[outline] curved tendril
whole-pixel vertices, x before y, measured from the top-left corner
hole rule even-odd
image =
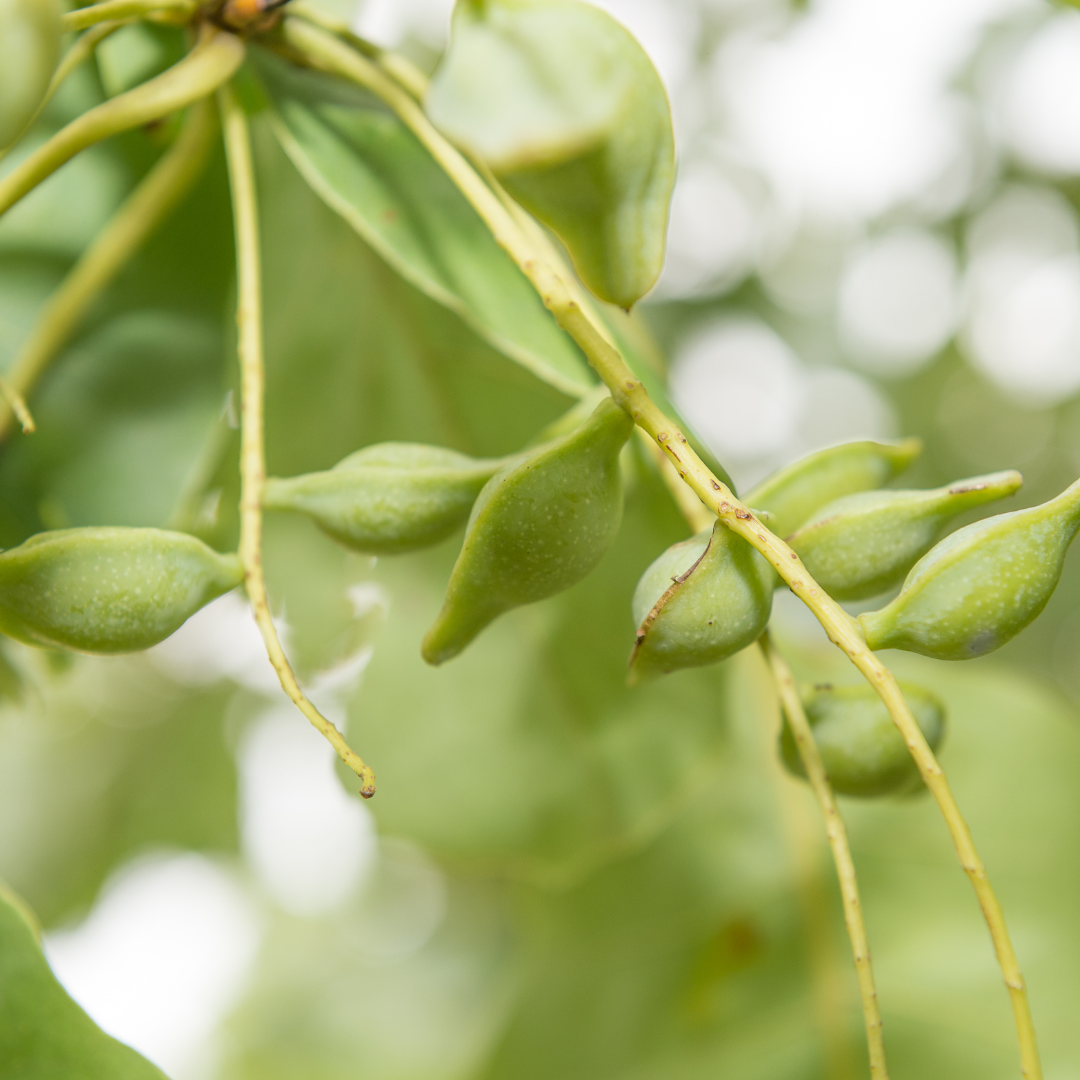
[[[530,241],[513,216],[462,155],[432,125],[413,98],[375,64],[337,38],[299,19],[285,18],[282,35],[313,66],[361,85],[383,100],[414,133],[482,217],[493,236],[526,275],[559,325],[572,337],[618,402],[661,448],[688,486],[730,529],[745,539],[770,563],[879,694],[906,743],[949,829],[961,866],[969,877],[987,924],[1012,1005],[1020,1050],[1022,1075],[1029,1080],[1041,1080],[1042,1072],[1026,988],[999,902],[944,773],[906,703],[894,676],[868,647],[858,625],[808,574],[796,554],[764,525],[700,460],[679,428],[655,404],[617,350],[574,296],[564,279]]]
[[[11,391],[20,397],[29,394],[46,368],[71,336],[93,301],[124,267],[197,179],[207,158],[216,124],[214,109],[209,99],[195,104],[177,139],[148,173],[76,263],[41,312],[30,335],[7,373]],[[9,431],[13,412],[20,412],[13,399],[0,406],[0,441]],[[24,432],[33,431],[33,422],[19,416]]]
[[[80,151],[95,143],[118,133],[156,120],[212,93],[235,72],[243,60],[244,45],[234,34],[208,28],[199,43],[185,58],[160,75],[89,110],[55,134],[0,181],[0,215],[7,210]]]
[[[262,519],[261,498],[265,475],[263,435],[263,401],[265,389],[262,337],[261,274],[255,180],[247,120],[230,86],[225,86],[219,93],[236,235],[238,290],[238,345],[241,370],[241,481],[239,554],[245,575],[245,586],[266,650],[284,691],[313,726],[330,742],[341,759],[361,780],[360,794],[368,799],[375,794],[374,773],[348,745],[340,731],[316,709],[303,692],[281,646],[270,611],[262,566]]]

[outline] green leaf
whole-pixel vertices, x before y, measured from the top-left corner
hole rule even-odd
[[[644,50],[621,24],[594,6],[574,0],[458,0],[454,14],[450,45],[424,104],[434,123],[454,140],[488,162],[510,193],[563,240],[584,283],[600,298],[628,309],[654,285],[663,263],[669,204],[674,182],[674,140],[670,111],[664,87]]]
[[[594,381],[580,352],[554,322],[531,285],[495,241],[480,218],[413,135],[371,96],[335,78],[300,70],[269,54],[257,51],[252,55],[273,106],[272,123],[284,148],[311,187],[411,284],[453,311],[496,349],[564,393],[579,397]]]
[[[0,887],[0,1076],[5,1080],[161,1080],[164,1074],[133,1050],[102,1032],[69,996],[51,972],[25,908],[12,896]]]

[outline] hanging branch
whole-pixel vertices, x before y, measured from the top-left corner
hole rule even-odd
[[[376,793],[374,773],[348,745],[340,731],[316,709],[303,692],[280,643],[270,610],[262,566],[262,520],[261,499],[265,476],[263,406],[265,387],[262,330],[261,267],[255,180],[247,119],[230,86],[221,88],[218,96],[224,134],[236,235],[238,291],[237,325],[241,380],[241,479],[239,556],[244,569],[246,590],[269,657],[284,691],[315,728],[331,743],[340,758],[361,780],[360,794],[368,799]]]
[[[867,645],[859,624],[813,580],[794,551],[773,533],[702,462],[679,429],[652,400],[618,350],[498,199],[461,153],[435,129],[415,100],[380,68],[342,40],[303,21],[287,18],[283,25],[283,38],[315,68],[342,76],[379,96],[418,138],[484,220],[492,234],[530,280],[558,324],[575,340],[620,407],[658,444],[688,486],[727,527],[747,541],[775,568],[792,591],[810,608],[829,636],[877,691],[900,732],[947,825],[961,865],[972,884],[985,919],[1012,1004],[1020,1049],[1022,1075],[1029,1080],[1041,1080],[1042,1072],[1026,988],[1000,904],[943,771],[907,705],[895,677]]]

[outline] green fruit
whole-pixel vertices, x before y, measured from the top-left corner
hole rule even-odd
[[[646,53],[624,27],[598,8],[572,0],[457,0],[449,48],[434,78],[424,106],[435,124],[452,139],[488,163],[512,196],[562,238],[585,285],[601,298],[627,309],[655,284],[663,262],[669,204],[674,180],[674,142],[669,104],[662,84]]]
[[[837,793],[863,797],[875,797],[907,791],[921,783],[916,764],[882,701],[869,685],[838,687],[821,685],[805,689],[802,695],[804,708],[831,785]],[[945,733],[945,710],[940,700],[926,689],[904,682],[901,687],[905,700],[930,747],[936,751]],[[780,734],[780,748],[783,761],[790,772],[805,779],[806,774],[790,727],[785,723]]]
[[[343,459],[331,470],[284,479],[270,478],[265,483],[262,500],[264,508],[305,513],[324,531],[345,546],[368,554],[391,554],[412,551],[437,543],[464,524],[482,487],[505,462],[494,460],[477,460],[443,448],[416,444],[387,443],[367,447]]]
[[[898,597],[883,609],[858,617],[871,649],[899,648],[946,660],[960,660],[980,656],[1001,647],[1037,617],[1047,603],[1059,579],[1067,550],[1080,525],[1080,480],[1056,498],[1036,507],[978,521],[948,536],[919,561],[908,576]]]
[[[798,553],[808,571],[828,593],[838,600],[855,600],[877,595],[898,585],[917,560],[929,550],[953,518],[971,508],[1013,494],[1022,484],[1022,476],[1013,470],[965,480],[934,490],[874,491],[850,495],[828,504],[788,538],[788,543]]]
[[[631,606],[638,629],[630,664],[632,681],[684,668],[717,663],[756,641],[767,625],[771,610],[773,587],[773,568],[744,540],[718,521],[713,528],[666,550],[647,569],[637,585]]]
[[[463,547],[453,570],[441,612],[422,643],[424,660],[435,665],[455,656],[490,622],[507,610],[550,597],[583,579],[600,560],[616,536],[621,518],[623,494],[618,454],[633,430],[633,420],[609,398],[604,399],[579,429],[504,466],[483,488],[470,517]]]
[[[43,100],[59,59],[61,36],[61,9],[57,0],[0,0],[0,148],[6,147],[19,137],[35,115]]]
[[[144,650],[169,636],[206,603],[243,582],[243,572],[237,556],[219,554],[193,536],[156,529],[103,527],[68,529],[38,534],[17,547],[0,554],[0,631],[30,645],[66,648],[89,653],[111,654]]]
[[[821,507],[843,496],[882,487],[905,469],[921,451],[920,440],[909,439],[894,444],[860,441],[846,443],[810,454],[769,476],[742,498],[746,505],[768,513],[766,523],[771,531],[782,538],[790,535]]]

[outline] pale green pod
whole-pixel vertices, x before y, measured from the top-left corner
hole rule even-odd
[[[767,524],[772,532],[783,538],[795,531],[818,509],[843,496],[882,487],[908,467],[921,451],[922,445],[918,439],[907,439],[897,443],[862,441],[848,442],[807,455],[766,478],[741,499],[746,505],[768,513]]]
[[[205,604],[243,582],[243,572],[237,555],[218,553],[191,535],[151,528],[100,527],[60,530],[39,534],[0,555],[0,631],[27,644],[104,654],[144,650],[168,637]]]
[[[348,548],[370,554],[396,554],[415,550],[437,543],[464,524],[483,486],[503,464],[504,460],[477,460],[441,447],[401,443],[384,443],[365,448],[343,459],[332,470],[287,478],[268,478],[261,501],[266,509],[297,512],[309,516],[322,530]]]
[[[868,798],[906,792],[921,783],[917,766],[885,706],[872,687],[863,684],[843,687],[820,685],[804,689],[801,695],[808,722],[831,785],[837,793]],[[913,716],[932,750],[937,750],[945,735],[946,715],[942,701],[929,691],[910,683],[901,683],[901,690]],[[790,726],[785,722],[780,735],[781,756],[788,770],[804,779],[806,775]]]
[[[1035,507],[985,519],[965,527],[945,538],[914,566],[897,597],[884,608],[858,617],[871,649],[898,648],[945,660],[962,660],[984,655],[1002,646],[1034,620],[1044,608],[1058,582],[1067,551],[1080,525],[1080,480],[1055,499]]]
[[[814,579],[836,600],[856,600],[878,595],[898,585],[917,561],[929,551],[952,519],[973,507],[1009,496],[1022,485],[1022,476],[1013,470],[958,481],[946,487],[930,490],[871,491],[845,496],[820,509],[787,540]]]
[[[623,491],[619,461],[620,451],[633,430],[633,420],[609,398],[605,398],[582,427],[511,462],[490,479],[475,503],[441,611],[424,640],[422,650],[425,661],[436,665],[456,655],[499,615],[515,607],[545,599],[576,584],[596,566],[614,540],[622,515]]]
[[[601,298],[627,309],[654,285],[663,263],[669,204],[674,181],[674,140],[667,94],[647,54],[625,28],[599,8],[575,0],[458,0],[454,11],[450,45],[432,81],[424,106],[435,124],[452,139],[486,161],[513,196],[563,240],[585,285]]]
[[[765,630],[771,611],[774,572],[767,562],[744,540],[718,521],[712,528],[667,549],[647,569],[637,585],[632,602],[633,617],[638,628],[630,664],[631,682],[680,669],[719,662],[753,643]]]
[[[22,133],[40,107],[59,59],[61,36],[61,7],[57,0],[0,0],[0,149],[8,146]]]

